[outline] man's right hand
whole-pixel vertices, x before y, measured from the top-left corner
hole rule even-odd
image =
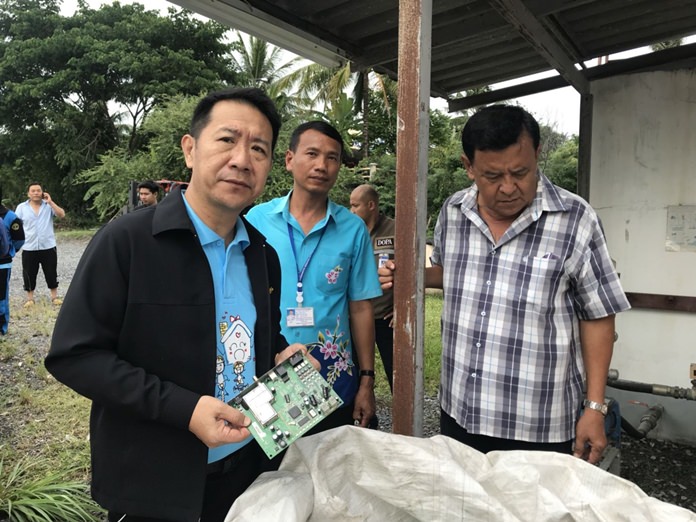
[[[378,268],[379,281],[383,290],[389,289],[393,287],[394,276],[393,274],[396,268],[396,266],[393,260],[387,260],[383,266]]]
[[[435,265],[425,268],[425,287],[443,289],[443,267],[439,265]],[[378,268],[379,281],[383,290],[389,289],[394,287],[394,271],[396,270],[396,266],[393,260],[389,260],[382,267]]]
[[[201,396],[194,410],[189,423],[189,430],[204,443],[207,447],[212,448],[226,444],[240,442],[251,435],[248,428],[251,422],[243,413],[220,400],[210,396]]]

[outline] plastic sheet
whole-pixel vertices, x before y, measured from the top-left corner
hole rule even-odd
[[[509,521],[656,522],[696,522],[696,514],[648,496],[635,485],[572,456],[554,453],[525,451],[493,452],[486,455],[446,437],[440,436],[423,439],[346,426],[301,439],[288,449],[279,471],[264,474],[234,503],[225,522],[240,522],[265,520],[302,521],[446,521],[461,520],[503,522]]]

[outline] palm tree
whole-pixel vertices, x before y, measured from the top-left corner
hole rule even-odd
[[[337,98],[328,101],[324,106],[323,111],[315,110],[308,111],[308,114],[314,119],[324,120],[334,126],[342,136],[344,144],[347,148],[350,156],[352,156],[353,146],[355,144],[357,135],[361,133],[356,128],[359,122],[354,111],[354,103],[345,92],[341,92]]]
[[[298,99],[310,110],[318,106],[322,107],[321,112],[328,113],[340,107],[340,112],[345,113],[345,93],[352,88],[352,111],[354,115],[362,114],[362,135],[361,146],[363,158],[367,158],[369,149],[368,108],[371,94],[370,81],[372,77],[376,85],[376,89],[383,93],[383,100],[388,111],[390,108],[385,85],[387,78],[369,69],[363,69],[356,72],[352,71],[350,61],[338,68],[329,68],[316,64],[310,64],[294,72],[291,80],[298,83]]]
[[[293,105],[292,97],[288,94],[293,82],[292,72],[298,67],[299,57],[294,57],[286,61],[287,56],[285,51],[256,37],[243,35],[237,31],[237,39],[233,44],[233,61],[238,73],[238,85],[243,86],[261,88],[273,99],[282,115],[286,116],[292,111]]]

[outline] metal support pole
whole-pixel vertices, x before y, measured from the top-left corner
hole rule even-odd
[[[424,280],[427,192],[427,168],[429,112],[432,0],[399,0],[398,98],[397,129],[397,146],[395,252],[396,264],[394,295],[395,324],[394,333],[394,354],[393,433],[421,436],[423,432],[423,357],[424,335]]]
[[[591,153],[592,141],[593,98],[592,94],[581,95],[579,130],[578,172],[577,177],[577,194],[589,202],[590,198]]]

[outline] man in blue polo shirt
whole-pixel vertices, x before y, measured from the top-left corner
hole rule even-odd
[[[282,332],[288,341],[304,343],[321,363],[322,373],[346,404],[315,428],[315,432],[354,422],[366,427],[375,412],[374,385],[374,320],[371,298],[381,295],[369,234],[362,220],[343,207],[330,201],[328,195],[337,180],[343,149],[342,138],[335,128],[323,121],[311,121],[298,126],[292,134],[286,157],[286,169],[293,174],[293,189],[288,195],[254,207],[247,215],[247,219],[264,234],[279,255],[282,271],[281,316]]]
[[[81,259],[56,324],[45,366],[57,379],[93,401],[90,425],[92,460],[92,497],[108,511],[108,522],[223,522],[234,500],[262,473],[278,464],[268,460],[248,430],[249,419],[227,403],[248,384],[296,351],[308,351],[302,344],[290,345],[280,333],[280,262],[271,245],[240,215],[264,189],[281,123],[273,102],[258,88],[233,88],[208,94],[196,105],[188,134],[181,141],[184,158],[192,178],[185,192],[178,186],[162,202],[109,223],[96,234]]]

